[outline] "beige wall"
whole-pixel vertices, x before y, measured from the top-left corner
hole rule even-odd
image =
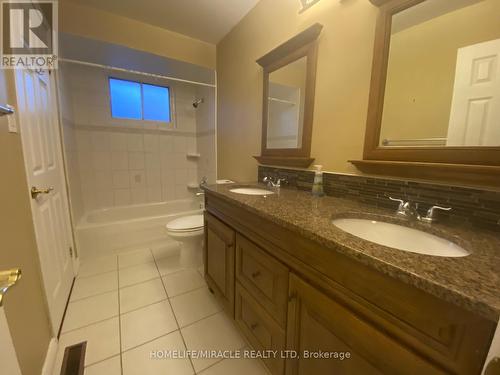
[[[441,16],[401,31],[392,36],[381,134],[381,138],[396,139],[440,137],[447,136],[454,85],[457,50],[463,47],[500,38],[500,2],[496,0],[487,0]]]
[[[371,71],[372,56],[377,9],[368,0],[323,0],[302,14],[298,14],[300,2],[287,0],[261,0],[257,5],[217,46],[218,96],[218,178],[231,178],[241,180],[255,180],[257,164],[252,156],[260,153],[262,97],[262,70],[255,60],[316,22],[322,23],[324,27],[320,36],[312,144],[312,156],[329,171],[350,172],[357,171],[346,160],[362,158]]]
[[[2,182],[0,186],[0,236],[1,240],[0,249],[0,270],[18,267],[22,269],[23,275],[18,284],[9,291],[5,301],[5,310],[17,354],[23,375],[39,375],[44,361],[51,335],[48,314],[43,293],[40,270],[28,194],[28,190],[23,160],[20,135],[8,133],[6,121],[6,117],[0,117],[0,168],[3,174]],[[12,72],[0,71],[0,102],[14,104],[14,91]]]
[[[82,6],[65,1],[59,1],[60,20],[59,27],[60,31],[120,45],[191,63],[210,68],[215,68],[216,54],[214,45],[157,27],[89,7]]]

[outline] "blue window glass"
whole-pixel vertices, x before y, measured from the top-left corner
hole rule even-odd
[[[134,119],[141,120],[142,118],[141,88],[139,83],[135,82],[110,78],[109,82],[110,86],[111,106],[112,117],[128,119]]]
[[[170,97],[170,92],[168,87],[164,87],[137,82],[111,78],[109,79],[111,102],[111,110],[113,118],[117,118],[166,122],[171,122]]]
[[[143,116],[144,120],[160,121],[165,122],[170,122],[170,97],[169,88],[146,84],[142,84],[143,104]]]

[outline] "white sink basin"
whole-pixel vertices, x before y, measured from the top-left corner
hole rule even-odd
[[[247,195],[269,195],[274,194],[274,192],[269,190],[258,188],[233,188],[235,189],[230,189],[230,192]]]
[[[445,257],[463,257],[469,255],[468,251],[450,241],[428,233],[418,230],[399,225],[378,221],[362,219],[346,218],[342,218],[331,221],[335,226],[351,234],[366,240],[385,246],[405,251],[422,254]]]

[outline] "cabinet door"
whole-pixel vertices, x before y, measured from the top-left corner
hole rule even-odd
[[[225,309],[230,315],[234,317],[234,288],[235,278],[234,274],[235,260],[235,233],[232,229],[210,214],[206,213],[205,218],[206,226],[205,237],[205,276],[208,286],[222,303]]]
[[[344,303],[330,297],[291,273],[290,278],[290,298],[288,310],[287,337],[287,349],[297,351],[300,356],[296,359],[287,361],[286,368],[287,375],[307,375],[311,374],[320,375],[324,374],[347,375],[359,374],[368,375],[411,374],[419,375],[444,374],[445,372],[437,368],[376,328]],[[304,353],[328,353],[332,356],[344,353],[344,359],[327,359],[305,358]]]

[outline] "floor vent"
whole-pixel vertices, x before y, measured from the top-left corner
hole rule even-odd
[[[87,342],[81,342],[81,343],[66,347],[65,349],[63,361],[60,375],[83,375],[84,371],[85,355]]]

